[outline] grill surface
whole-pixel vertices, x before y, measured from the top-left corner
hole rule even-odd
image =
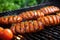
[[[38,32],[30,34],[24,34],[23,37],[24,35],[24,40],[59,40],[60,38],[60,26],[52,26],[50,27]],[[52,5],[60,7],[60,1],[58,0],[52,0],[54,1],[50,0],[50,1],[42,4],[40,4],[37,6],[24,8],[12,11],[8,11],[6,12],[0,13],[0,17],[1,16],[14,15],[18,15],[20,13],[24,11],[31,10],[35,10],[40,8],[46,6]]]
[[[42,31],[30,34],[26,34],[24,35],[25,39],[26,40],[59,40],[60,38],[60,26],[55,26],[47,28]]]

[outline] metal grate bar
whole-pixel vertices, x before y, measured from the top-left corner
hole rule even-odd
[[[53,28],[49,29],[52,31],[47,31],[49,35],[50,32],[52,36],[56,38],[60,38],[59,32],[58,34],[54,29],[55,28],[51,29]],[[45,32],[46,32],[46,31],[45,30]]]
[[[24,35],[26,39],[27,40],[56,40],[60,39],[60,32],[58,31],[60,31],[59,27],[60,29],[59,25],[58,27],[53,27],[47,28],[42,31],[41,31],[34,33],[30,34],[26,34]]]
[[[29,34],[30,37],[36,40],[40,39],[39,38],[35,36],[32,34],[33,35]]]
[[[26,40],[30,40],[31,39],[26,33],[24,36]]]

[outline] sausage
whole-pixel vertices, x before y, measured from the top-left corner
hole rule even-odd
[[[60,11],[60,9],[58,7],[54,6],[46,6],[48,7],[44,7],[38,10],[35,10],[23,12],[18,15],[20,16],[24,19],[36,19],[45,15],[53,14],[54,13]]]
[[[58,7],[54,6],[46,6],[48,7],[44,7],[39,10],[42,11],[45,15],[54,13],[59,11],[60,9]]]
[[[40,17],[43,17],[45,15],[51,14],[55,12],[59,11],[59,8],[54,6],[49,6],[47,7],[41,8],[40,10],[28,11],[22,13],[22,14],[14,16],[10,16],[4,17],[0,17],[0,24],[11,24],[19,22],[21,22],[21,21],[26,19],[27,20],[32,19],[36,19]]]
[[[19,34],[30,33],[35,32],[41,30],[45,29],[44,28],[44,25],[39,21],[33,20],[35,21],[27,21],[15,24],[12,26],[11,25],[11,29],[14,34]],[[14,28],[15,26],[15,30],[12,30]]]
[[[60,16],[58,15],[49,15],[51,16],[46,16],[41,18],[41,17],[36,20],[43,22],[42,23],[47,26],[52,25],[59,24],[60,22]]]
[[[35,19],[39,17],[43,17],[44,15],[44,13],[39,10],[35,10],[37,11],[29,11],[23,12],[18,16],[20,16],[24,19],[23,20],[27,19],[27,20],[31,19]]]
[[[39,31],[44,29],[46,27],[44,26],[56,25],[60,23],[60,16],[56,15],[53,15],[49,16],[45,16],[41,18],[39,18],[36,20],[31,21],[27,21],[19,23],[17,23],[11,26],[13,30],[14,26],[15,28],[16,29],[11,31],[15,31],[13,33],[17,34],[18,33],[19,34],[30,33]]]
[[[0,17],[0,24],[13,24],[11,23],[21,22],[22,20],[23,19],[19,16],[8,16],[6,17]]]

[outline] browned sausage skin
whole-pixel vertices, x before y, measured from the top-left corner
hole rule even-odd
[[[35,19],[33,18],[37,19],[39,17],[43,17],[41,16],[52,14],[56,12],[60,11],[60,9],[58,7],[54,6],[46,6],[48,7],[44,7],[39,10],[36,10],[23,12],[20,14],[18,15],[20,16],[24,19],[33,19],[31,18]]]
[[[19,34],[30,33],[30,32],[35,32],[44,29],[45,26],[56,25],[60,23],[60,16],[58,15],[45,16],[41,18],[38,18],[38,20],[34,20],[34,21],[25,21],[25,22],[21,22],[21,23],[14,24],[12,27],[15,27],[15,30],[14,30],[16,33],[19,33]],[[13,31],[13,30],[12,31]],[[13,32],[14,33],[14,32]]]
[[[44,25],[39,21],[38,21],[34,20],[36,21],[28,21],[15,24],[11,27],[12,32],[15,34],[19,33],[20,34],[29,33],[38,31],[44,29]],[[14,28],[15,26],[15,30],[13,30]]]
[[[13,24],[11,23],[21,22],[22,20],[23,19],[19,16],[8,16],[6,17],[0,17],[0,24]]]
[[[40,11],[42,11],[46,16],[46,14],[50,14],[60,11],[60,9],[58,7],[54,6],[46,6],[48,7],[41,8]]]
[[[47,26],[52,25],[59,24],[60,22],[60,15],[49,15],[51,16],[47,16],[40,18],[36,19],[40,21],[43,23],[43,24]]]
[[[34,11],[29,11],[23,12],[18,16],[20,16],[24,19],[33,19],[31,18],[35,19],[39,17],[45,16],[44,15],[44,13],[38,10]]]
[[[27,11],[22,13],[22,14],[14,16],[10,16],[4,17],[0,17],[0,24],[10,24],[20,22],[25,19],[27,20],[30,19],[36,19],[40,17],[43,17],[45,15],[51,14],[55,12],[59,11],[59,8],[54,6],[49,6],[47,7],[42,8],[39,10],[34,11],[36,10],[33,11]]]

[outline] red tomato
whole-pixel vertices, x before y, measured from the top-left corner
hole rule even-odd
[[[3,30],[4,30],[1,26],[0,28],[0,39],[4,37],[2,37],[3,34]]]
[[[10,29],[5,29],[3,32],[3,38],[7,40],[10,39],[12,39],[13,38],[13,34]]]

